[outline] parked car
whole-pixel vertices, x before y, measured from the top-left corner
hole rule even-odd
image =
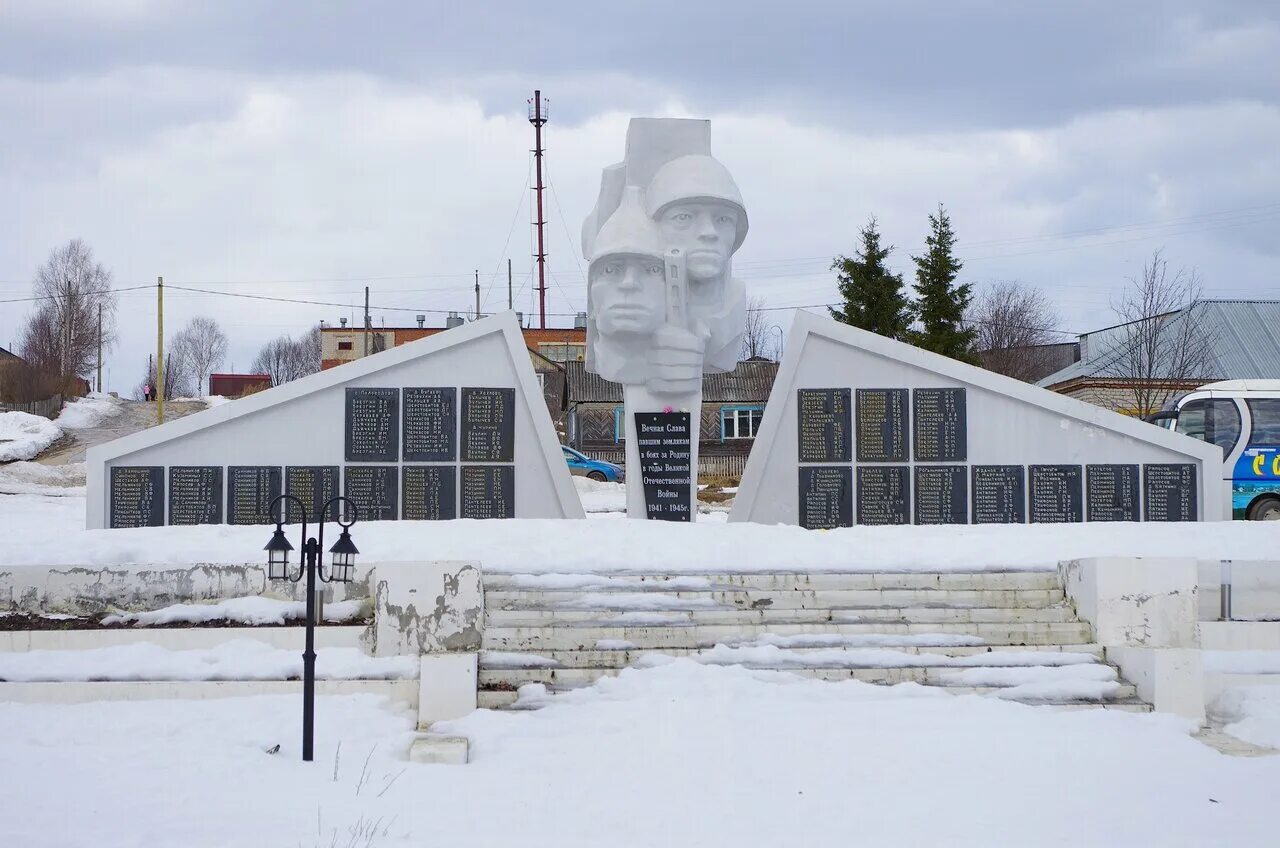
[[[584,476],[600,482],[616,482],[620,483],[625,481],[625,473],[623,468],[612,463],[592,459],[577,451],[567,446],[562,445],[562,449],[571,474],[578,476]]]

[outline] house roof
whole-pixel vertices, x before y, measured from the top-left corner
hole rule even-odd
[[[1280,377],[1280,301],[1205,300],[1196,305],[1214,339],[1211,373],[1196,376],[1205,381],[1221,379],[1264,379]],[[1114,368],[1118,348],[1124,339],[1126,323],[1080,335],[1081,355],[1080,360],[1040,380],[1037,385],[1049,387],[1080,378],[1117,377]],[[1184,311],[1169,313],[1168,322],[1184,320]]]
[[[741,362],[730,372],[703,375],[703,403],[749,403],[764,404],[768,399],[778,368],[778,363],[759,359]],[[567,380],[568,403],[623,403],[623,386],[586,370],[582,362],[569,362],[565,364]]]

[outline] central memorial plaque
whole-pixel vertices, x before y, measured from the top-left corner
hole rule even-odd
[[[829,389],[797,389],[798,435],[798,447],[799,463],[814,463],[847,462],[852,458],[851,437],[850,389],[833,388]]]
[[[282,493],[281,482],[281,469],[277,466],[230,466],[227,470],[227,523],[234,525],[244,525],[273,523],[274,519],[269,513],[271,502]]]
[[[1025,471],[1022,465],[974,465],[971,469],[973,520],[974,524],[993,523],[1024,523],[1026,519]]]
[[[317,520],[323,505],[338,495],[338,480],[339,470],[337,466],[287,466],[285,471],[286,493],[296,496],[306,505],[307,517],[311,522]],[[303,520],[294,504],[290,503],[287,515],[289,523],[297,523]],[[326,520],[333,520],[337,515],[337,504],[331,506]]]
[[[457,390],[453,387],[405,387],[403,391],[403,459],[407,462],[447,462],[457,460],[456,444],[457,418],[456,400]]]
[[[514,467],[505,465],[472,465],[461,467],[461,518],[468,519],[514,518]]]
[[[164,525],[164,466],[124,466],[110,468],[109,528],[124,528],[160,526]]]
[[[1139,521],[1138,503],[1139,493],[1138,466],[1127,464],[1091,464],[1086,467],[1086,512],[1088,521]]]
[[[357,518],[362,521],[395,520],[398,516],[398,465],[348,465],[344,470],[344,496],[355,506]]]
[[[638,412],[634,414],[635,432],[640,462],[640,474],[647,516],[650,520],[692,521],[691,493],[693,481],[691,465],[691,415],[687,412]]]
[[[827,529],[852,526],[853,521],[852,506],[852,494],[853,484],[851,467],[845,466],[808,466],[799,468],[799,525],[809,529]]]
[[[411,466],[405,465],[402,470],[402,519],[407,520],[451,520],[457,517],[456,482],[456,467],[445,465]]]
[[[910,479],[908,466],[860,466],[857,470],[857,523],[865,525],[910,524],[909,510],[910,502]]]
[[[462,392],[462,460],[469,462],[513,462],[514,442],[515,393],[512,388],[475,388],[463,387]]]
[[[1030,465],[1030,520],[1034,523],[1059,523],[1080,522],[1084,520],[1082,468],[1078,465]]]
[[[350,462],[394,462],[398,458],[399,388],[347,388],[345,394],[345,459]]]
[[[966,392],[965,388],[919,388],[912,391],[912,428],[915,462],[964,462],[967,458],[967,415]]]
[[[907,421],[908,389],[856,389],[856,416],[857,462],[901,462],[907,460]]]
[[[1197,477],[1195,464],[1148,464],[1143,467],[1144,483],[1143,500],[1145,521],[1198,521]]]
[[[168,524],[173,525],[222,524],[223,472],[222,466],[169,466],[169,495]]]
[[[967,524],[969,520],[969,506],[967,484],[967,468],[962,465],[917,465],[914,469],[914,519],[916,524]]]

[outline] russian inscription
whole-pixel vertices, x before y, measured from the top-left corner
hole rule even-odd
[[[457,517],[456,470],[454,466],[444,465],[412,466],[405,465],[402,471],[402,519],[407,520],[450,520]]]
[[[969,520],[969,507],[966,466],[961,465],[917,465],[914,469],[914,520],[916,524],[967,524]]]
[[[856,389],[856,416],[857,462],[901,462],[907,460],[907,421],[908,389]]]
[[[1138,466],[1127,464],[1091,464],[1086,467],[1086,513],[1088,521],[1139,521],[1138,501],[1139,495]]]
[[[1026,519],[1025,469],[1020,465],[974,465],[971,469],[973,523],[1024,523]]]
[[[344,470],[344,496],[355,506],[358,519],[362,521],[395,520],[398,516],[398,465],[348,465]]]
[[[299,498],[306,506],[307,518],[312,521],[317,520],[324,505],[338,495],[338,478],[339,470],[337,466],[287,466],[285,474],[286,493]],[[290,503],[287,515],[289,523],[297,523],[303,519],[295,505]],[[337,515],[337,504],[331,506],[326,520],[333,520]]]
[[[170,466],[168,486],[168,524],[174,525],[222,524],[223,472],[222,466]]]
[[[514,467],[505,465],[468,465],[461,468],[461,517],[465,519],[490,519],[514,517]]]
[[[920,462],[964,462],[967,458],[967,417],[966,388],[918,388],[912,390],[912,430],[915,461]]]
[[[799,468],[799,525],[809,529],[825,529],[853,526],[852,497],[853,484],[851,467],[847,466],[807,466]]]
[[[456,441],[457,426],[456,387],[406,387],[403,391],[403,459],[407,462],[454,462],[457,458]]]
[[[109,528],[122,528],[160,526],[164,525],[164,466],[123,466],[110,468],[110,501]]]
[[[808,463],[847,462],[851,460],[850,389],[832,388],[828,389],[797,389],[798,435],[798,448],[799,462]]]
[[[399,388],[347,388],[345,395],[345,459],[349,462],[395,462],[398,455],[399,405]]]
[[[1030,518],[1032,523],[1059,523],[1080,522],[1084,520],[1082,468],[1078,465],[1030,465]]]
[[[647,516],[650,520],[692,521],[691,418],[688,412],[664,412],[646,413],[636,412],[634,416],[641,477]]]
[[[282,493],[281,482],[281,470],[279,466],[230,466],[227,470],[227,523],[234,525],[266,524],[275,521],[269,511],[272,501]]]
[[[1197,479],[1196,466],[1192,464],[1146,464],[1143,469],[1144,480],[1143,503],[1145,521],[1196,521],[1198,516]]]
[[[462,392],[462,460],[466,462],[511,462],[514,458],[514,431],[515,393],[513,388],[475,388],[463,387]]]
[[[908,466],[860,466],[857,470],[857,488],[856,499],[858,524],[870,525],[905,524],[910,523],[909,509],[910,505],[910,479]]]

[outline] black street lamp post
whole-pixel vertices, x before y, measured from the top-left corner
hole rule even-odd
[[[271,541],[264,548],[268,553],[268,577],[272,580],[287,580],[296,583],[306,576],[306,628],[304,653],[303,748],[303,761],[313,761],[315,672],[314,632],[316,624],[316,578],[324,582],[347,583],[353,581],[354,557],[358,552],[347,530],[358,520],[358,509],[344,497],[334,497],[323,505],[317,518],[319,538],[307,537],[308,517],[305,504],[295,495],[281,494],[272,501],[267,514],[275,514],[277,506],[282,500],[295,504],[302,516],[302,561],[296,575],[290,575],[288,558],[293,547],[284,534],[283,525],[286,516],[283,508]],[[335,520],[343,530],[340,537],[330,550],[332,561],[329,576],[325,575],[320,559],[323,548],[325,515],[338,503],[352,515],[350,521],[343,525],[341,513],[335,512]]]

